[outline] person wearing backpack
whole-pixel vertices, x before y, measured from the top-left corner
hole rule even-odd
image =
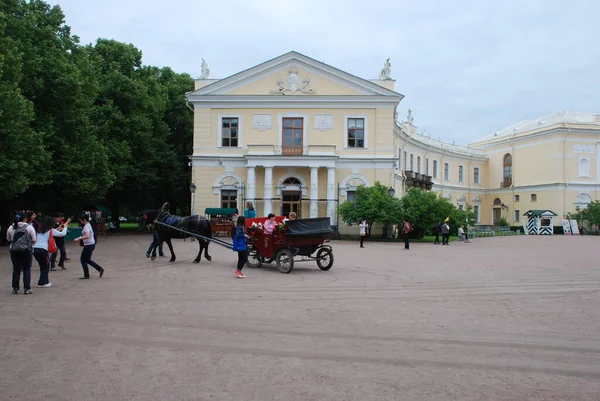
[[[403,249],[408,250],[410,249],[409,242],[409,234],[411,231],[411,227],[406,217],[403,219],[404,225],[402,233],[404,237],[405,248]]]
[[[74,239],[74,243],[80,241],[83,248],[80,259],[84,275],[84,276],[79,279],[89,279],[90,277],[88,268],[88,264],[95,268],[99,272],[99,276],[101,279],[104,273],[104,269],[91,259],[96,243],[96,236],[90,222],[90,216],[85,213],[80,216],[80,222],[83,226],[82,235],[79,237]]]
[[[13,271],[12,282],[13,294],[18,294],[20,287],[20,280],[21,272],[23,272],[23,286],[25,295],[32,294],[30,283],[31,277],[32,253],[32,248],[37,240],[35,229],[31,225],[27,224],[27,216],[24,211],[16,212],[14,223],[7,229],[7,239],[10,244],[10,249],[11,259],[13,266]]]

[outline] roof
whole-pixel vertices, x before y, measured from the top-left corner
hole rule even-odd
[[[299,62],[318,70],[326,72],[356,86],[372,94],[377,94],[383,96],[399,97],[400,101],[404,95],[389,89],[370,81],[356,76],[327,64],[321,62],[295,51],[291,51],[284,54],[242,71],[223,79],[217,80],[203,87],[186,94],[188,98],[195,95],[220,94],[228,87],[230,87],[242,81],[250,78],[270,69],[278,68],[291,62]]]
[[[522,121],[502,129],[492,134],[486,136],[475,142],[481,142],[509,136],[516,134],[553,126],[559,124],[567,124],[590,125],[600,127],[600,114],[593,114],[581,112],[569,111],[562,111],[532,119]]]
[[[523,215],[528,217],[532,216],[536,217],[549,216],[557,216],[557,214],[549,210],[530,210],[523,214]]]

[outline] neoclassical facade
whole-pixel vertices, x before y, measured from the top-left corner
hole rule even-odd
[[[561,216],[598,198],[600,167],[600,116],[567,112],[513,125],[466,147],[435,140],[418,132],[410,112],[403,123],[399,121],[396,110],[404,95],[395,92],[388,60],[380,73],[379,79],[365,80],[295,52],[291,52],[224,79],[211,79],[204,62],[202,78],[197,80],[195,90],[185,95],[194,110],[194,152],[191,156],[193,181],[197,189],[193,198],[194,213],[202,214],[207,207],[236,207],[242,211],[247,200],[253,202],[259,215],[297,213],[302,217],[328,216],[334,225],[338,224],[337,204],[353,199],[357,187],[378,181],[394,190],[396,196],[401,196],[411,186],[420,186],[438,192],[459,207],[473,205],[479,224],[493,224],[503,217],[513,225],[520,224],[521,215],[531,209],[551,209]]]

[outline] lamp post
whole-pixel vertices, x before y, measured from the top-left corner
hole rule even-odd
[[[395,189],[391,186],[388,188],[388,192],[391,197],[393,197],[395,193]]]
[[[195,210],[195,192],[197,188],[197,186],[192,182],[189,187],[190,193],[191,191],[192,199],[191,211],[190,215],[193,215]]]

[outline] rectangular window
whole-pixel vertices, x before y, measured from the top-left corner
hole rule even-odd
[[[448,181],[449,179],[449,163],[444,163],[444,180]]]
[[[428,177],[429,175],[429,160],[427,157],[426,162],[426,169],[425,167],[426,173],[425,173]]]
[[[480,206],[477,205],[473,206],[473,212],[475,216],[475,223],[479,223],[480,222],[479,215],[479,207]]]
[[[238,147],[239,119],[236,117],[222,117],[221,140],[221,146],[226,147]]]
[[[520,221],[520,212],[519,210],[515,210],[514,213],[514,221],[516,222]]]
[[[531,202],[536,202],[537,200],[537,195],[535,194],[531,194]]]
[[[479,184],[480,183],[479,172],[479,168],[475,166],[473,174],[474,178],[474,182],[475,184]]]
[[[398,157],[398,169],[401,170],[402,170],[402,150],[403,149],[399,148]]]
[[[520,195],[514,195],[514,200],[515,202],[519,202],[520,200]]]
[[[438,162],[439,161],[435,160],[433,162],[433,178],[436,178],[437,180],[438,174]]]
[[[408,154],[406,150],[404,153],[404,169],[406,172],[407,168],[407,166]]]
[[[237,191],[235,190],[221,190],[221,207],[224,208],[237,208]]]
[[[410,156],[410,171],[414,171],[414,156],[412,153]]]
[[[459,165],[458,178],[459,182],[464,182],[464,167],[463,165]]]
[[[421,173],[421,156],[417,156],[417,173]]]
[[[365,129],[364,118],[348,118],[348,148],[364,148],[365,136]]]
[[[461,204],[458,206],[459,210],[464,210],[464,205]]]
[[[303,118],[282,118],[283,127],[282,132],[282,155],[303,155]]]
[[[346,200],[349,202],[356,202],[356,191],[347,191]]]

